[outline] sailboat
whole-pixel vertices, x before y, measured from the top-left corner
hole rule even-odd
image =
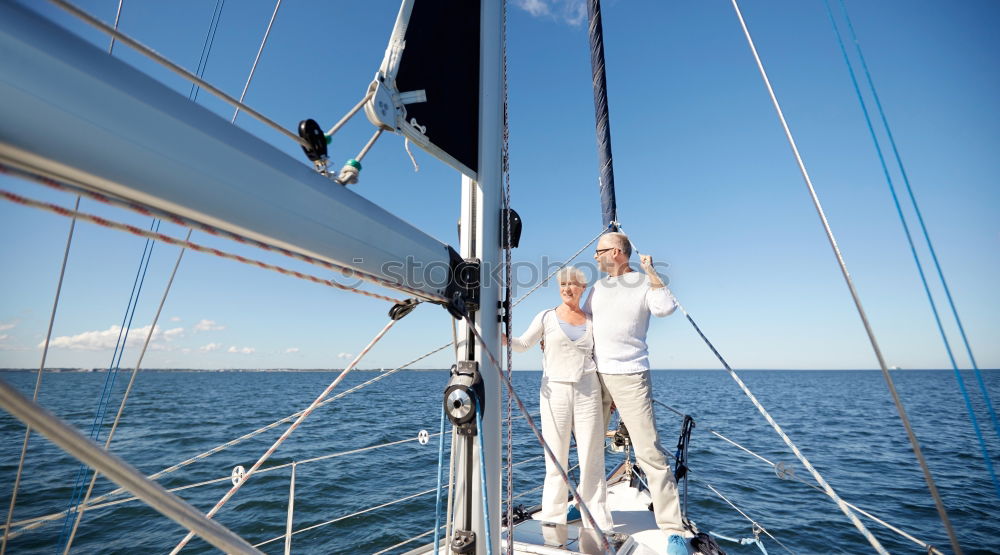
[[[499,409],[504,380],[491,356],[499,353],[498,303],[504,302],[498,284],[469,278],[500,266],[503,205],[503,5],[485,1],[482,8],[466,2],[445,6],[458,21],[480,21],[480,26],[457,27],[415,2],[404,2],[381,67],[367,90],[362,107],[378,131],[395,131],[463,174],[460,242],[452,248],[343,186],[356,179],[370,180],[357,156],[342,167],[324,162],[322,128],[303,121],[298,138],[312,165],[292,160],[267,144],[190,104],[172,92],[19,6],[4,4],[6,37],[32,59],[3,75],[26,80],[6,89],[4,117],[3,159],[19,171],[139,204],[249,240],[298,254],[428,303],[438,304],[464,325],[456,367],[474,367],[482,382],[483,417],[480,446],[468,438],[466,483],[471,491],[458,512],[469,513],[453,527],[471,532],[476,552],[496,551],[504,537],[498,508],[501,496]],[[420,51],[420,39],[450,33],[469,58],[458,65],[477,69],[464,82],[478,93],[459,92],[458,98],[477,102],[457,107],[449,97],[443,109],[433,81],[419,82],[438,73],[462,73],[447,65],[406,73],[406,54]],[[159,506],[223,550],[242,552],[245,544],[181,505]],[[80,456],[138,490],[146,486],[124,468],[77,443]],[[387,265],[402,260],[438,271],[423,281],[384,271]],[[641,543],[641,530],[633,529],[615,548],[624,552],[663,551],[656,541]],[[25,404],[15,413],[33,419],[31,425],[57,435],[67,430]],[[579,526],[561,530],[553,549],[581,551]],[[630,500],[642,507],[641,488],[633,486],[627,463],[612,479],[613,484],[632,490]],[[535,544],[546,544],[540,525],[525,519],[522,531],[538,530]],[[524,553],[533,543],[519,540],[515,530],[513,540]],[[474,501],[486,498],[496,505],[485,510]],[[471,388],[457,370],[454,385]],[[48,103],[38,101],[44,89],[53,95]],[[431,56],[448,53],[439,44]],[[478,480],[481,464],[490,469]],[[454,110],[469,111],[455,118]]]

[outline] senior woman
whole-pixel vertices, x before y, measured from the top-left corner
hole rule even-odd
[[[558,272],[559,291],[562,303],[554,309],[547,309],[536,315],[524,334],[511,340],[513,351],[524,352],[543,339],[543,374],[540,391],[540,404],[543,437],[554,453],[563,469],[567,469],[571,432],[576,438],[580,472],[578,493],[601,530],[608,531],[613,525],[607,505],[607,489],[604,474],[604,428],[601,389],[593,356],[592,324],[588,315],[581,310],[580,301],[588,283],[581,269],[567,266]],[[567,521],[568,488],[553,461],[546,457],[546,473],[544,481],[540,520],[563,524]],[[583,527],[590,527],[590,522],[584,518]]]

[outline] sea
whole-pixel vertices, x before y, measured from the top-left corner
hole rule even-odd
[[[437,477],[443,390],[449,377],[446,370],[404,371],[392,374],[317,409],[262,468],[290,465],[251,477],[215,518],[254,545],[285,533],[293,461],[295,466],[293,530],[291,552],[306,554],[404,552],[430,542],[430,536],[403,543],[434,528],[436,494]],[[815,481],[726,372],[718,371],[657,370],[652,372],[656,400],[696,420],[689,447],[686,514],[701,530],[734,539],[760,538],[761,546],[718,540],[726,553],[731,553],[872,553],[874,549],[828,496],[815,489]],[[903,532],[950,554],[950,543],[880,371],[753,370],[739,374],[795,444],[843,499]],[[302,410],[335,379],[337,371],[212,372],[140,371],[111,450],[144,473],[152,474]],[[1000,493],[992,481],[953,371],[901,370],[892,375],[964,553],[1000,553]],[[184,536],[184,529],[136,500],[86,511],[71,552],[81,554],[165,553]],[[25,521],[66,510],[81,466],[41,436],[32,434],[13,518],[17,531]],[[165,489],[212,482],[176,491],[177,495],[205,512],[228,491],[234,467],[249,468],[286,429],[285,423],[161,477]],[[44,374],[39,402],[59,417],[90,431],[108,372]],[[543,471],[542,450],[515,405],[513,422],[514,504],[538,505]],[[0,411],[0,508],[6,516],[25,429],[19,421]],[[8,543],[8,553],[55,553],[65,535],[63,518],[15,534]],[[1000,442],[972,373],[962,373],[994,467],[1000,469]],[[926,553],[926,548],[862,515],[864,523],[890,553]],[[515,389],[537,419],[540,371],[514,372]],[[662,446],[673,454],[682,422],[673,411],[656,404]],[[3,372],[0,377],[30,397],[36,377],[34,372]],[[124,371],[115,378],[102,444],[130,374]],[[379,371],[354,371],[334,391],[334,396],[379,376]],[[982,372],[991,399],[1000,399],[1000,371]],[[215,552],[207,543],[195,538],[184,553]],[[284,553],[281,539],[259,547],[266,553]],[[100,478],[94,496],[112,491],[116,485]],[[620,462],[621,455],[606,453],[608,469]],[[417,438],[425,429],[431,437],[424,445]],[[449,450],[450,430],[443,445]]]

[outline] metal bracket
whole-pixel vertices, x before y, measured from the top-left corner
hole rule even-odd
[[[453,538],[451,542],[451,548],[454,553],[463,554],[475,552],[476,542],[476,537],[474,532],[470,530],[455,530]]]
[[[446,307],[450,314],[457,319],[462,319],[467,315],[478,310],[480,305],[481,265],[480,260],[475,258],[463,259],[453,248],[449,247],[450,271],[449,280],[445,293],[450,300]]]

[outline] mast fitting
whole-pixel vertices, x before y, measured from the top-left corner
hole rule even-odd
[[[463,259],[453,248],[448,247],[450,260],[450,274],[448,284],[444,292],[449,301],[445,307],[452,316],[457,319],[463,319],[469,313],[477,311],[480,305],[481,263],[477,258]]]

